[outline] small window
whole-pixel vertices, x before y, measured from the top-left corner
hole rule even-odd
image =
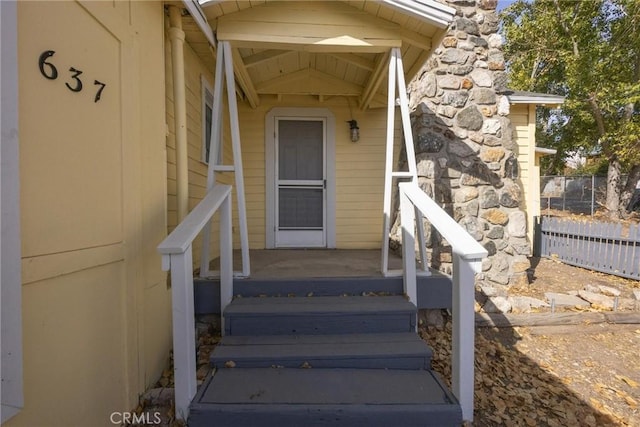
[[[201,78],[202,88],[202,135],[203,139],[202,144],[202,156],[201,161],[208,165],[211,146],[211,129],[213,117],[213,94],[212,85],[203,77]],[[222,142],[219,147],[217,157],[215,163],[220,164],[222,157],[221,155],[222,151]]]

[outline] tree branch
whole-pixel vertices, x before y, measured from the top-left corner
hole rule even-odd
[[[571,41],[573,49],[573,54],[577,59],[580,55],[579,47],[576,40],[562,16],[562,14],[558,0],[553,0],[558,20],[563,31]],[[575,8],[574,11],[578,11]],[[578,4],[575,5],[578,6]]]

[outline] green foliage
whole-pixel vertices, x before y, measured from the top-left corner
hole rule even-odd
[[[640,164],[640,0],[534,0],[530,3],[520,0],[502,12],[503,34],[506,40],[505,54],[509,61],[510,87],[515,89],[563,95],[567,99],[561,111],[544,110],[538,114],[538,139],[541,145],[558,149],[558,156],[549,167],[556,170],[561,169],[563,156],[581,147],[588,152],[595,148],[599,149],[607,159],[619,161],[626,166]]]
[[[606,176],[609,163],[606,159],[599,159],[593,162],[579,167],[570,173],[568,175],[577,176],[588,176],[592,175],[601,176]]]

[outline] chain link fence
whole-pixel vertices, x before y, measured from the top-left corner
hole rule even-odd
[[[593,215],[597,210],[603,206],[606,200],[607,180],[606,176],[592,176],[542,176],[540,179],[540,196],[541,211],[550,210],[566,211],[577,214]],[[626,181],[626,176],[622,178]]]

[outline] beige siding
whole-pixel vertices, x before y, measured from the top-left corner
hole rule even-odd
[[[131,410],[137,404],[138,396],[157,379],[166,365],[170,342],[170,295],[155,247],[166,235],[166,154],[164,136],[163,49],[163,6],[157,2],[19,2],[18,11],[19,101],[21,213],[22,225],[24,408],[7,426],[109,425],[110,412]],[[58,78],[50,81],[41,75],[36,61],[45,49],[57,52],[48,61],[58,68]],[[75,85],[68,72],[70,66],[82,71],[83,90],[73,93],[64,84]],[[100,100],[96,103],[94,79],[107,83]]]
[[[214,70],[209,69],[199,58],[189,45],[185,42],[184,47],[185,87],[187,114],[188,174],[189,210],[193,209],[202,199],[206,195],[207,165],[202,160],[203,121],[202,102],[202,78],[206,80],[213,90],[214,81],[213,76]],[[167,109],[166,120],[168,132],[166,139],[167,155],[167,163],[168,233],[177,226],[176,169],[175,131],[175,120],[173,112],[173,88],[171,54],[171,45],[167,33],[165,33],[165,49],[166,101]],[[212,258],[217,257],[219,252],[219,242],[216,237],[218,233],[218,214],[214,218],[210,251]],[[194,268],[199,267],[202,236],[198,236],[193,245],[193,262]],[[229,141],[223,141],[225,164],[231,164],[232,160]],[[217,174],[217,183],[232,183],[232,178],[225,174]],[[228,135],[228,116],[225,112],[225,121],[226,135]]]
[[[265,247],[266,232],[265,171],[265,117],[269,110],[274,107],[327,108],[335,115],[336,125],[335,145],[336,149],[336,240],[337,248],[379,248],[381,244],[382,210],[386,124],[386,110],[354,111],[352,116],[358,120],[361,132],[360,142],[354,143],[350,141],[347,121],[352,118],[345,98],[339,97],[323,102],[318,101],[313,97],[285,97],[281,102],[265,97],[261,106],[254,110],[241,103],[240,108],[241,135],[247,204],[247,215],[250,245],[251,249],[261,249]],[[236,231],[234,246],[239,247],[239,237]],[[237,221],[237,213],[234,205],[234,220]]]
[[[535,105],[521,104],[511,105],[511,111],[509,116],[515,129],[518,152],[518,159],[520,170],[520,184],[523,191],[523,201],[520,206],[526,211],[527,217],[527,232],[530,242],[533,242],[533,221],[535,216],[539,215],[539,167],[536,166],[535,155]]]

